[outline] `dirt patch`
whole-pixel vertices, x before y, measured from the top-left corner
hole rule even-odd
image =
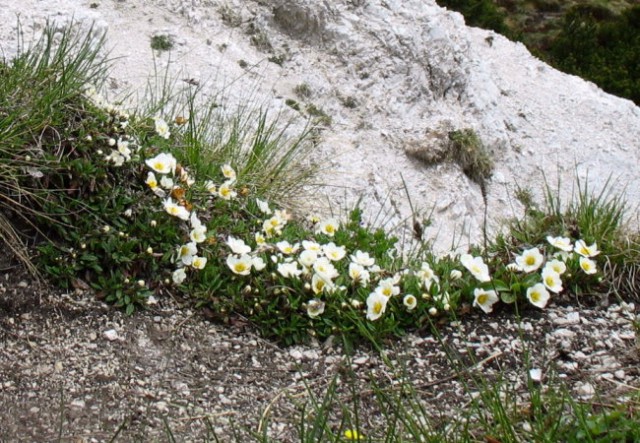
[[[199,312],[168,298],[146,311],[130,317],[96,300],[90,292],[66,292],[33,282],[16,264],[3,263],[0,282],[0,441],[106,441],[117,435],[117,441],[150,441],[166,439],[169,431],[179,441],[201,441],[217,437],[224,441],[249,441],[248,431],[266,431],[279,442],[296,441],[301,407],[309,397],[309,389],[322,396],[336,375],[339,380],[339,399],[352,405],[348,379],[356,384],[362,417],[369,417],[363,428],[369,435],[384,431],[370,382],[386,386],[397,385],[402,375],[411,380],[427,410],[456,412],[457,408],[468,402],[475,389],[467,377],[456,373],[456,362],[466,367],[485,361],[474,368],[490,380],[500,377],[526,398],[525,348],[530,353],[531,366],[541,368],[545,378],[554,373],[579,397],[589,398],[595,388],[614,400],[638,385],[640,361],[630,318],[633,305],[578,309],[556,306],[542,312],[533,312],[519,323],[508,313],[489,316],[473,315],[460,324],[442,326],[442,344],[431,335],[411,336],[390,345],[386,355],[402,372],[390,369],[375,352],[359,348],[348,362],[337,342],[282,349],[256,336],[249,327],[227,327],[208,323]],[[353,369],[353,380],[347,375],[349,366]]]

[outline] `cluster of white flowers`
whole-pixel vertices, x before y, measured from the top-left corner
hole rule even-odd
[[[436,302],[446,311],[450,309],[450,290],[463,275],[460,269],[452,269],[442,282],[429,263],[423,261],[417,271],[405,270],[391,276],[385,275],[368,252],[360,250],[350,251],[333,241],[321,243],[309,239],[293,243],[279,239],[291,216],[284,210],[272,209],[267,201],[256,199],[257,209],[266,217],[258,221],[261,230],[253,233],[253,246],[234,236],[227,236],[226,244],[230,252],[226,258],[226,265],[232,273],[238,276],[247,276],[265,269],[270,263],[272,279],[277,277],[300,281],[312,297],[305,305],[309,318],[316,318],[324,313],[326,305],[325,297],[340,292],[346,293],[348,285],[356,293],[362,288],[371,288],[365,302],[354,298],[349,303],[356,310],[366,305],[366,318],[371,321],[379,320],[385,313],[390,300],[399,299],[408,312],[418,307],[418,297],[410,293],[402,293],[403,277],[409,275],[417,280],[416,290],[422,292],[422,298],[431,301],[430,315],[437,315]],[[202,270],[207,264],[207,258],[199,254],[199,245],[207,240],[207,229],[185,199],[185,190],[195,182],[171,154],[161,153],[145,162],[150,169],[145,182],[156,195],[163,198],[163,208],[169,214],[187,223],[190,241],[177,247],[174,259],[178,266],[173,273],[173,282],[180,285],[186,279],[188,269]],[[559,251],[547,257],[538,246],[525,250],[505,267],[512,272],[524,274],[528,278],[526,296],[530,303],[544,309],[550,298],[550,293],[560,293],[563,289],[562,275],[567,271],[567,261],[577,259],[583,272],[590,274],[597,272],[596,263],[591,259],[599,253],[596,243],[589,246],[582,240],[571,243],[570,239],[562,237],[547,237],[548,243]],[[474,305],[489,314],[500,298],[496,288],[488,289],[492,279],[487,265],[481,257],[463,253],[458,262],[481,284],[474,291]],[[227,200],[237,196],[233,186],[236,181],[236,172],[228,163],[220,167],[225,180],[219,187],[212,181],[205,182],[204,187],[209,194]],[[315,233],[332,239],[342,226],[338,220],[330,218],[325,220],[314,219]],[[156,119],[156,129],[161,136],[170,132]],[[540,280],[533,282],[531,276],[540,271]],[[347,270],[346,275],[341,278],[338,268]],[[126,158],[127,153],[118,151]]]
[[[540,273],[541,280],[527,288],[526,297],[531,304],[539,308],[544,308],[549,301],[552,293],[558,294],[564,290],[562,276],[567,270],[567,261],[575,259],[577,254],[580,267],[585,274],[593,274],[597,272],[597,266],[593,258],[600,253],[596,243],[589,246],[582,240],[577,240],[574,245],[569,238],[548,236],[547,241],[550,245],[558,250],[547,258],[537,246],[523,251],[520,255],[516,256],[515,261],[506,266],[509,271],[531,274],[543,268]],[[480,282],[487,282],[491,280],[487,266],[480,257],[473,257],[466,253],[460,260],[463,266]],[[488,313],[492,312],[493,306],[499,299],[498,295],[495,290],[476,288],[474,292],[474,305]]]
[[[130,162],[132,158],[132,148],[139,150],[139,147],[135,141],[124,136],[116,140],[112,138],[108,140],[108,145],[116,149],[111,149],[110,153],[105,156],[105,160],[118,167],[122,166],[126,162]]]
[[[175,284],[182,284],[187,277],[186,268],[198,270],[203,269],[207,263],[207,258],[199,254],[198,245],[207,240],[207,228],[194,211],[191,210],[191,206],[185,199],[186,190],[195,184],[194,180],[186,169],[178,164],[174,156],[168,153],[161,153],[144,161],[149,169],[145,182],[156,196],[163,198],[162,207],[168,214],[186,222],[190,242],[177,247],[174,259],[178,266],[172,275],[172,279]],[[243,257],[236,259],[230,256],[230,260],[237,273],[248,272],[242,270],[246,265],[246,259]],[[156,118],[156,129],[160,136],[169,137],[168,130],[160,119]],[[230,165],[225,165],[221,168],[226,178],[232,177],[232,181],[228,183],[229,188],[235,178],[235,172]],[[258,259],[254,259],[252,266],[259,268],[260,264]],[[229,192],[224,195],[217,194],[226,199],[231,198],[232,194]],[[161,177],[159,181],[156,173]]]

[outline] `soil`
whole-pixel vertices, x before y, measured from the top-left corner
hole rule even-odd
[[[552,306],[543,311],[529,311],[519,322],[510,311],[489,315],[473,314],[461,321],[439,327],[439,338],[428,333],[390,342],[381,354],[363,346],[348,354],[338,340],[283,349],[257,336],[247,324],[219,325],[210,323],[197,311],[175,299],[166,298],[146,311],[129,316],[97,300],[90,291],[62,291],[38,282],[5,257],[0,266],[0,442],[36,442],[167,441],[254,441],[250,433],[266,433],[277,442],[298,441],[303,404],[309,412],[311,396],[322,398],[335,379],[338,393],[330,425],[335,431],[340,427],[341,404],[353,409],[353,392],[358,401],[362,432],[374,436],[386,431],[372,385],[397,389],[403,380],[412,383],[418,400],[431,415],[435,426],[445,426],[478,395],[479,381],[502,381],[505,390],[515,394],[515,404],[526,409],[528,369],[541,368],[543,384],[551,386],[562,382],[577,400],[620,403],[640,389],[640,353],[632,322],[634,305],[626,303],[595,307]]]

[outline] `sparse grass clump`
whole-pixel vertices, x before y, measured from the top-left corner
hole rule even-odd
[[[152,36],[151,40],[150,45],[152,49],[160,52],[169,51],[174,48],[174,42],[172,36],[166,35],[161,34]]]
[[[449,134],[450,145],[449,146],[448,157],[460,166],[465,174],[473,181],[479,184],[483,183],[490,178],[493,172],[493,161],[488,151],[476,133],[473,129],[453,130]]]
[[[310,86],[306,83],[301,83],[294,88],[294,93],[301,99],[307,99],[311,97],[312,95],[312,91]]]

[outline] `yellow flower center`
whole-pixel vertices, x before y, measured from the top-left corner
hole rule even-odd
[[[531,300],[534,302],[538,302],[540,300],[541,296],[541,294],[539,292],[535,291],[531,293]]]
[[[527,258],[526,256],[525,263],[530,266],[531,266],[535,264],[535,258],[532,256],[528,256]]]
[[[376,303],[375,301],[373,308],[373,312],[376,314],[380,314],[383,308],[383,306],[382,302],[378,301]]]
[[[484,305],[488,300],[488,296],[486,294],[483,294],[479,295],[477,300],[480,305]]]
[[[235,264],[234,268],[236,272],[240,273],[245,271],[247,268],[246,264],[241,262],[236,264]]]

